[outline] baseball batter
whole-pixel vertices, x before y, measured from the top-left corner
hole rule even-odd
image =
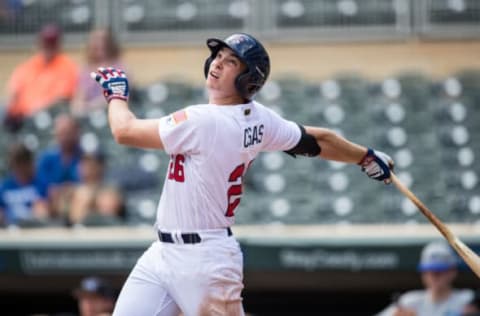
[[[158,207],[155,227],[158,238],[138,260],[123,287],[114,311],[114,315],[187,315],[244,315],[242,304],[243,274],[243,260],[241,250],[231,231],[236,211],[242,196],[242,180],[257,155],[262,151],[284,151],[294,156],[301,155],[358,164],[368,176],[377,180],[388,181],[393,162],[386,154],[352,143],[328,129],[302,126],[283,118],[253,99],[268,78],[270,70],[269,56],[261,43],[249,34],[239,33],[224,39],[207,39],[207,45],[210,50],[204,69],[210,103],[189,106],[159,119],[138,119],[128,108],[128,81],[124,71],[111,68],[101,68],[91,76],[103,87],[108,104],[109,123],[116,142],[124,145],[165,150],[171,157]]]

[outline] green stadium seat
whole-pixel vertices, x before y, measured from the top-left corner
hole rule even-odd
[[[123,219],[116,217],[110,216],[106,216],[99,214],[94,213],[87,215],[87,217],[82,221],[81,225],[85,226],[86,227],[94,227],[115,226],[121,226],[126,225],[126,224]]]
[[[73,1],[51,0],[49,1],[22,1],[18,4],[12,4],[16,7],[13,11],[14,17],[0,21],[0,34],[36,34],[41,27],[48,23],[56,23],[60,25],[65,32],[72,33],[87,33],[94,25],[94,18],[95,0],[87,0],[79,2]]]
[[[195,31],[217,29],[220,24],[225,29],[242,29],[245,21],[245,17],[248,12],[248,8],[232,1],[208,0],[201,0],[193,2],[179,2],[175,0],[163,0],[159,1],[149,0],[136,0],[125,2],[121,7],[123,19],[126,24],[129,31],[169,31],[181,29]]]
[[[316,1],[311,0],[291,1],[286,0],[279,1],[276,7],[276,21],[279,28],[288,28],[325,27],[329,28],[338,27],[394,25],[396,24],[396,8],[392,1],[367,0],[357,1],[324,0]]]
[[[467,25],[478,26],[480,14],[480,10],[478,6],[478,2],[475,0],[451,1],[445,0],[438,0],[436,1],[429,2],[428,10],[428,14],[431,23],[438,25],[456,25],[463,26]]]
[[[21,219],[16,225],[20,228],[38,228],[57,227],[64,227],[66,226],[66,222],[64,220],[60,219],[50,219],[31,218],[27,219]]]
[[[158,188],[165,173],[167,162],[160,158],[156,152],[146,152],[144,150],[117,145],[116,151],[111,151],[107,154],[110,158],[107,163],[107,180],[115,183],[123,190],[128,193],[134,191],[143,190],[147,188]]]
[[[150,226],[154,224],[159,197],[161,191],[156,188],[148,188],[144,189],[126,193],[126,221],[127,225],[134,226],[148,225]]]

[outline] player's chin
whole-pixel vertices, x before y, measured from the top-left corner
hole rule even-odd
[[[209,76],[206,81],[206,85],[207,89],[214,91],[217,90],[221,90],[220,85],[218,81],[219,80],[212,77],[210,80],[210,76]]]
[[[205,80],[206,86],[207,88],[211,88],[213,83],[212,77],[209,75],[206,80],[206,82]]]

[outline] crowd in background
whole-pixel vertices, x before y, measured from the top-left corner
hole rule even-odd
[[[79,137],[80,133],[79,119],[95,109],[105,108],[106,104],[101,90],[90,77],[90,72],[101,66],[111,66],[125,68],[121,60],[121,49],[108,29],[96,29],[91,31],[86,44],[84,65],[77,65],[62,49],[62,30],[56,24],[48,24],[41,29],[37,38],[37,52],[14,69],[7,84],[7,94],[6,103],[3,109],[3,135],[16,134],[28,120],[38,111],[67,104],[67,108],[54,118],[52,136],[55,143],[50,147],[33,150],[21,141],[12,141],[3,158],[7,159],[8,173],[0,182],[0,227],[23,227],[35,225],[58,225],[67,226],[95,224],[115,225],[122,224],[125,217],[125,201],[121,190],[113,184],[105,180],[106,159],[105,153],[100,150],[88,151],[80,145]]]

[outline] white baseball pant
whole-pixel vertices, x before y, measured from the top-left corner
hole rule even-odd
[[[117,300],[113,316],[176,316],[182,313],[186,316],[226,315],[233,316],[244,316],[241,293],[243,288],[243,257],[239,244],[233,236],[227,236],[226,230],[217,230],[199,231],[202,241],[195,244],[171,243],[156,241],[149,247],[139,259],[127,279]]]

